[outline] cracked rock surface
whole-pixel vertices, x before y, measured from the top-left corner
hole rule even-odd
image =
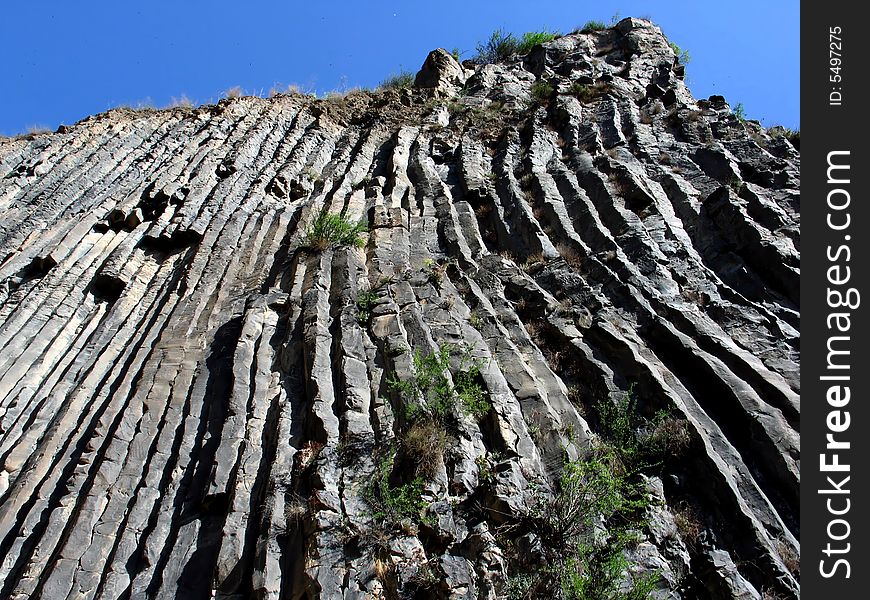
[[[649,21],[625,19],[611,29],[563,36],[499,64],[461,65],[442,49],[429,55],[412,89],[361,92],[320,100],[302,95],[233,98],[208,107],[137,111],[117,109],[51,133],[0,141],[0,598],[48,599],[509,597],[516,562],[539,553],[541,538],[520,526],[538,496],[553,493],[564,461],[583,458],[604,434],[597,403],[631,395],[633,410],[649,417],[663,410],[684,427],[687,446],[642,475],[652,501],[627,557],[632,570],[656,575],[655,598],[798,597],[799,477],[799,152],[785,139],[734,116],[723,97],[693,100],[667,40]],[[435,455],[419,485],[423,516],[380,527],[370,492],[387,463],[391,486],[412,485],[407,398],[390,381],[413,379],[419,360],[447,344],[473,358],[487,407],[482,417],[448,406],[449,427],[426,438]],[[305,232],[322,210],[367,224],[362,246],[312,249]],[[448,375],[459,381],[463,361],[454,353]]]

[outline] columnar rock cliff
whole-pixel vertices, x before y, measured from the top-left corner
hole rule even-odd
[[[462,65],[441,49],[429,55],[413,86],[319,99],[300,94],[227,99],[210,106],[139,111],[113,110],[51,133],[0,140],[0,597],[19,599],[521,597],[568,595],[571,568],[579,581],[594,570],[591,562],[554,560],[553,540],[602,549],[621,530],[615,581],[625,591],[642,580],[657,598],[785,598],[798,596],[799,380],[799,153],[788,141],[734,115],[722,97],[695,101],[683,81],[683,69],[660,30],[646,20],[626,19],[611,29],[562,36],[498,64]],[[636,505],[591,517],[575,539],[552,533],[566,490],[566,466],[606,465]],[[349,243],[316,236],[315,221],[333,217],[368,229]]]

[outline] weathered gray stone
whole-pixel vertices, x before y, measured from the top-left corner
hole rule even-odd
[[[420,88],[430,88],[446,94],[451,94],[458,90],[465,82],[466,77],[464,69],[451,54],[441,47],[429,53],[420,71],[416,74],[414,86]]]
[[[699,582],[711,598],[797,597],[799,444],[799,151],[780,136],[735,118],[723,97],[694,101],[665,37],[649,20],[627,19],[603,31],[565,35],[496,65],[460,64],[442,48],[430,53],[411,90],[360,92],[324,101],[300,95],[225,100],[215,106],[142,112],[115,110],[44,136],[0,140],[0,529],[0,598],[379,598],[426,593],[445,598],[504,598],[510,577],[536,568],[553,553],[547,532],[533,526],[558,491],[564,461],[584,460],[608,435],[598,407],[630,395],[640,436],[663,434],[670,443],[642,479],[653,498],[623,581],[658,572],[656,598],[688,597],[680,576]],[[422,398],[400,384],[430,373],[421,360],[442,347],[453,349],[443,380],[457,387],[471,365],[484,402],[475,414],[446,385]],[[307,229],[323,209],[366,224],[361,246],[316,250]],[[542,79],[554,85],[552,97],[536,99],[531,87]],[[650,415],[671,414],[670,433],[656,432]]]

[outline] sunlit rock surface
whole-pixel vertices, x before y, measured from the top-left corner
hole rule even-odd
[[[628,557],[632,570],[657,574],[656,598],[797,597],[799,450],[799,153],[787,140],[734,116],[723,98],[694,101],[667,39],[648,21],[625,19],[612,29],[563,36],[498,65],[460,65],[444,50],[431,54],[412,88],[317,99],[302,95],[233,98],[209,107],[110,111],[56,132],[0,141],[0,597],[22,599],[507,597],[517,561],[535,557],[535,542],[521,527],[537,496],[552,494],[563,462],[585,456],[602,434],[595,403],[630,397],[632,409],[649,418],[665,410],[685,428],[688,445],[642,475],[653,501]],[[425,519],[378,528],[368,496],[386,456],[408,428],[406,400],[387,379],[411,377],[414,354],[427,355],[446,343],[477,360],[489,411],[480,420],[453,406],[445,449],[424,481]],[[305,230],[323,209],[368,224],[363,247],[308,249]],[[413,465],[396,462],[392,482],[408,481]]]

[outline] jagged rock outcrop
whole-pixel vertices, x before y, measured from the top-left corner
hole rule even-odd
[[[628,398],[642,428],[664,413],[683,439],[643,469],[641,482],[650,496],[626,554],[629,573],[654,575],[656,598],[797,597],[799,450],[799,153],[784,139],[735,117],[721,96],[695,102],[665,37],[648,21],[626,19],[608,30],[563,36],[501,64],[460,65],[444,50],[430,55],[414,89],[362,92],[322,100],[300,95],[225,100],[214,106],[148,111],[113,110],[52,134],[0,140],[0,597],[16,599],[394,597],[502,598],[514,592],[548,542],[530,514],[558,492],[562,464],[584,458],[611,427],[600,404]],[[413,421],[406,383],[443,344],[452,344],[451,375],[459,390],[464,359],[473,360],[477,411],[449,404],[438,419]],[[364,245],[314,249],[304,233],[322,210],[367,223]]]
[[[455,93],[459,90],[466,80],[466,75],[464,69],[452,55],[445,50],[439,48],[429,54],[421,69],[416,75],[414,85],[418,88],[428,88],[448,94]]]

